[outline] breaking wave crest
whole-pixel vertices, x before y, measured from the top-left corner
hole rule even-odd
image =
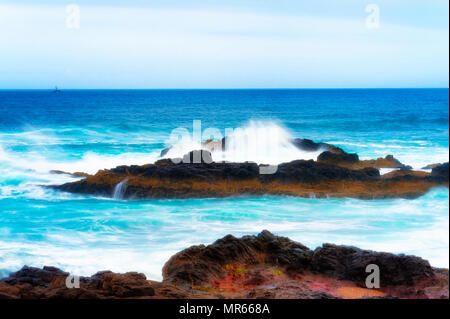
[[[250,121],[246,126],[237,128],[233,130],[227,130],[225,146],[225,151],[218,147],[213,150],[212,155],[214,161],[247,162],[245,161],[255,162],[259,164],[270,164],[274,165],[295,160],[302,159],[307,160],[312,159],[316,159],[323,149],[313,152],[302,151],[295,146],[292,142],[296,137],[287,129],[273,121]],[[168,158],[180,158],[185,154],[191,150],[205,148],[201,143],[206,141],[195,141],[190,137],[185,137],[173,146],[165,156]],[[219,142],[225,135],[220,135],[215,137]]]

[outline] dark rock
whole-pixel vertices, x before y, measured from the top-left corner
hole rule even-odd
[[[349,280],[363,286],[368,275],[366,268],[370,263],[380,266],[381,286],[412,285],[422,279],[434,277],[434,273],[428,262],[418,257],[374,252],[353,247],[325,244],[313,252],[301,244],[284,237],[278,237],[265,230],[256,236],[245,236],[239,239],[229,235],[207,246],[202,245],[190,247],[174,255],[163,267],[163,282],[186,287],[208,285],[215,280],[223,279],[225,265],[239,263],[247,266],[260,264],[284,267],[288,273],[301,273],[307,270],[312,271],[341,280]]]
[[[224,136],[226,137],[222,138],[221,143],[222,147],[222,151],[225,151],[228,143],[228,137]]]
[[[164,149],[160,152],[160,157],[164,157],[170,150],[172,147],[168,147]]]
[[[85,177],[89,176],[89,174],[82,172],[77,172],[71,173],[59,170],[51,170],[50,173],[54,174],[65,175],[69,175],[73,177]]]
[[[329,151],[325,151],[318,156],[317,160],[318,162],[322,162],[334,164],[339,164],[346,163],[351,164],[356,163],[360,160],[357,154],[342,153],[341,154],[335,153]]]
[[[409,166],[402,164],[391,155],[373,160],[360,161],[357,154],[333,151],[329,150],[318,155],[318,161],[297,160],[277,165],[273,174],[260,173],[268,165],[260,165],[250,162],[239,163],[213,162],[211,154],[208,150],[193,150],[180,159],[160,159],[155,164],[122,166],[107,170],[102,170],[79,181],[56,186],[44,186],[68,192],[110,197],[117,184],[127,178],[127,188],[124,198],[130,199],[159,198],[197,198],[242,195],[280,194],[307,197],[313,193],[319,196],[369,198],[387,198],[392,197],[415,198],[424,194],[431,188],[439,185],[448,186],[448,166],[436,167],[433,174],[423,174],[412,171],[407,174],[397,172],[380,177],[378,167],[391,167],[409,170]],[[314,146],[312,141],[302,141],[311,148]]]
[[[274,265],[281,265],[290,268],[308,268],[311,258],[312,251],[300,244],[292,241],[287,238],[275,236],[268,231],[264,231],[257,236],[245,236],[239,239],[230,234],[208,246],[200,245],[191,247],[178,253],[170,258],[163,268],[163,282],[169,284],[181,285],[187,287],[194,285],[199,286],[207,284],[214,280],[224,278],[224,265],[242,262],[248,265],[263,263]]]
[[[342,149],[333,145],[326,143],[321,142],[317,143],[309,139],[305,139],[297,138],[293,140],[292,141],[293,145],[300,149],[301,150],[311,152],[315,152],[321,150],[339,154],[345,153]]]
[[[398,168],[402,170],[412,170],[412,167],[408,165],[403,164],[392,155],[387,155],[384,159],[384,161],[383,162],[391,164],[389,165],[380,165],[380,168]]]
[[[320,182],[332,180],[363,181],[373,180],[375,178],[379,177],[379,171],[376,169],[353,170],[343,167],[331,165],[327,163],[317,162],[311,160],[307,161],[303,160],[297,160],[291,162],[278,165],[278,168],[275,174],[265,175],[260,178],[266,181],[272,181],[277,180],[285,183],[300,182],[312,183],[313,182]]]
[[[385,296],[376,296],[364,297],[363,299],[377,300],[388,299],[400,299],[397,297],[393,296],[389,294]]]
[[[309,139],[305,139],[297,138],[292,141],[293,145],[302,150],[312,152],[320,150],[318,149],[329,150],[329,146],[327,144],[323,143],[317,143]]]
[[[316,249],[312,259],[312,269],[322,274],[328,275],[341,280],[350,280],[355,282],[362,286],[365,286],[365,280],[369,274],[366,271],[366,267],[370,264],[374,264],[378,266],[380,270],[380,286],[411,285],[422,279],[433,277],[433,270],[427,261],[415,256],[395,255],[390,253],[376,252],[368,250],[362,250],[356,247],[340,246],[329,244],[324,244],[323,246]]]
[[[186,164],[193,163],[204,163],[209,164],[213,162],[212,157],[210,152],[206,150],[194,150],[183,156],[183,163],[188,163]]]
[[[8,277],[0,280],[0,282],[4,281],[3,282],[14,285],[17,284],[23,284],[27,283],[36,286],[48,287],[54,278],[61,276],[68,276],[69,274],[57,268],[53,267],[44,266],[43,269],[32,267],[25,266],[15,273],[11,273]]]
[[[447,162],[432,169],[431,175],[436,177],[440,177],[448,181],[449,179],[449,162]]]
[[[0,292],[0,300],[18,299],[20,299],[16,296],[15,296],[2,292]]]
[[[330,150],[330,145],[326,143],[322,143],[322,142],[317,143],[309,139],[308,139],[297,138],[292,140],[292,144],[298,148],[299,149],[304,151],[313,152],[321,150],[326,151]]]
[[[430,164],[423,167],[420,169],[424,169],[426,170],[435,168],[442,165],[441,163],[433,163],[435,164]]]
[[[309,297],[312,299],[338,299],[337,297],[326,292],[322,292],[318,291],[320,292],[313,292]]]
[[[207,246],[203,245],[193,246],[182,251],[171,257],[163,269],[163,282],[148,281],[144,274],[133,272],[119,274],[108,271],[98,272],[90,277],[80,277],[80,288],[66,288],[67,273],[55,267],[46,267],[42,269],[24,266],[21,270],[0,281],[0,299],[101,299],[124,298],[282,298],[331,299],[342,296],[332,289],[328,291],[322,291],[321,282],[332,282],[333,288],[348,287],[350,281],[364,288],[365,278],[369,275],[365,272],[367,264],[375,264],[379,266],[381,279],[381,292],[387,292],[386,296],[368,297],[373,299],[406,298],[448,298],[448,269],[432,269],[428,262],[418,257],[375,252],[354,247],[325,244],[313,251],[301,244],[284,237],[277,236],[266,230],[255,236],[244,236],[240,238],[228,235]],[[283,277],[275,277],[274,270],[281,273]],[[214,285],[221,282],[232,288]],[[219,295],[214,287],[223,287]]]
[[[100,280],[101,289],[104,294],[111,296],[122,298],[132,297],[153,296],[156,294],[154,289],[147,280],[144,274],[134,272],[130,272],[123,274],[118,274],[107,272],[101,275]]]
[[[66,287],[66,279],[69,274],[54,267],[45,267],[42,269],[24,266],[20,271],[11,274],[8,278],[0,280],[0,299],[5,298],[11,299],[20,297],[27,299],[31,298],[66,299],[88,299],[111,298],[126,298],[147,297],[155,295],[155,290],[146,278],[144,274],[133,272],[122,274],[118,274],[107,271],[99,272],[91,277],[80,277],[80,288],[74,288],[70,289]]]

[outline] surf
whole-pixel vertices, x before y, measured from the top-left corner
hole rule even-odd
[[[297,137],[285,127],[274,121],[257,121],[251,120],[245,125],[234,129],[230,128],[224,130],[224,135],[215,133],[216,142],[221,142],[223,137],[225,137],[225,147],[214,147],[212,150],[212,160],[217,161],[240,162],[254,162],[258,164],[266,164],[275,165],[296,160],[308,160],[315,159],[325,149],[320,149],[314,152],[303,151],[296,147],[292,141]],[[196,149],[207,149],[204,144],[210,137],[206,132],[217,132],[221,130],[214,128],[208,128],[201,132],[202,140],[195,140],[194,135],[189,137],[185,136],[179,141],[171,146],[170,150],[163,156],[166,158],[182,158],[184,154]]]

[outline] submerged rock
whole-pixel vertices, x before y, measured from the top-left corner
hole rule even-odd
[[[49,172],[53,174],[64,175],[69,175],[73,177],[85,177],[89,176],[89,174],[82,172],[77,172],[71,173],[59,170],[52,170]]]
[[[168,148],[164,148],[160,153],[160,157],[163,157],[170,151],[171,147],[166,147]]]
[[[430,164],[423,167],[420,169],[430,170],[434,168],[442,165],[442,163],[433,163],[435,164]]]

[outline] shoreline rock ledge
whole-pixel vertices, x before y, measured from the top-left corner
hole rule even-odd
[[[449,187],[449,168],[447,163],[434,167],[431,173],[411,170],[391,156],[374,160],[360,161],[356,154],[323,152],[316,160],[296,160],[278,165],[275,174],[260,174],[260,169],[266,166],[250,162],[238,163],[212,161],[211,153],[205,150],[195,150],[185,155],[183,160],[162,159],[153,164],[122,166],[107,170],[101,170],[78,181],[50,187],[61,191],[109,197],[113,196],[118,185],[122,186],[121,199],[182,198],[200,198],[248,195],[283,195],[303,197],[349,197],[367,199],[394,198],[415,198],[425,194],[432,188],[440,186]],[[400,169],[380,176],[378,166],[385,167],[389,165]],[[202,159],[199,163],[192,163],[192,159],[196,157]]]
[[[25,266],[20,270],[0,280],[0,299],[44,299],[61,298],[65,299],[156,298],[292,298],[300,299],[349,298],[449,298],[449,278],[448,269],[433,268],[427,261],[417,257],[365,250],[354,247],[325,244],[313,250],[288,238],[276,236],[265,229],[260,234],[238,238],[228,235],[207,246],[203,245],[193,246],[174,255],[164,265],[162,282],[147,280],[144,274],[133,272],[119,274],[108,271],[101,271],[90,277],[80,277],[80,288],[66,288],[66,279],[69,274],[54,267],[35,268]],[[375,265],[379,266],[380,288],[368,289],[365,282],[369,274],[366,270],[367,265]]]

